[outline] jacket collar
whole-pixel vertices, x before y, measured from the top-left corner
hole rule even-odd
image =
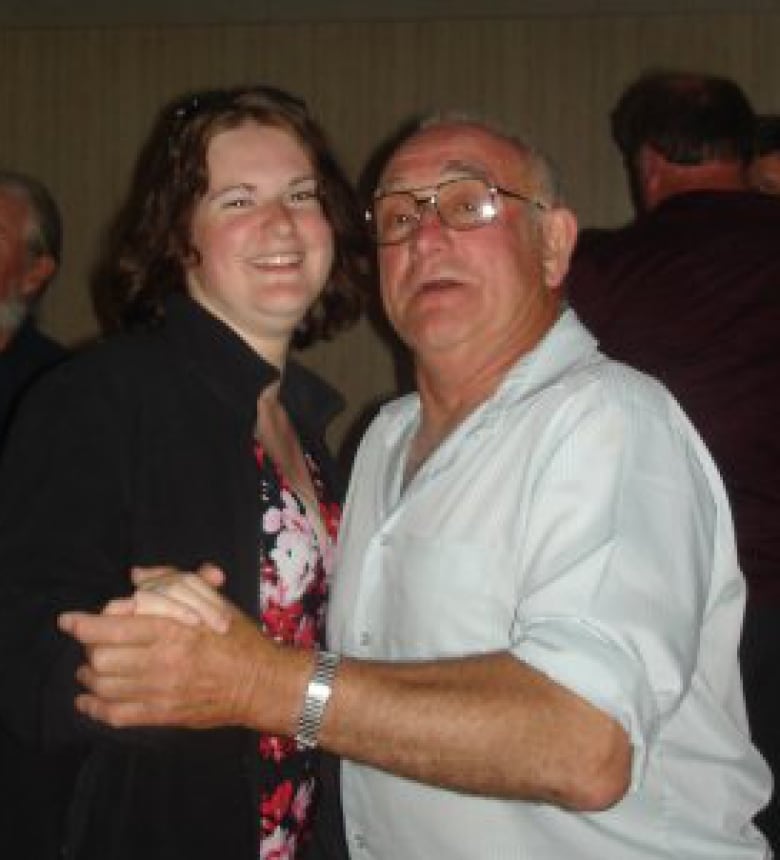
[[[280,371],[256,352],[228,326],[186,295],[176,294],[167,299],[164,333],[187,367],[201,378],[218,398],[239,414],[242,421],[254,427],[257,399],[264,388],[279,378]],[[343,408],[343,401],[336,391],[310,371],[293,361],[287,361],[281,385],[281,399],[292,415],[318,431],[322,431],[330,419]]]

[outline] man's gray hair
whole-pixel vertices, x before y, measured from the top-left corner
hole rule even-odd
[[[0,191],[7,191],[26,201],[29,207],[31,220],[30,233],[27,239],[30,253],[33,258],[45,255],[52,257],[59,267],[61,255],[62,239],[62,223],[60,211],[51,193],[40,181],[29,175],[11,170],[0,170]]]
[[[476,113],[459,110],[433,111],[420,117],[409,137],[428,129],[440,126],[471,126],[484,131],[510,144],[529,168],[531,178],[536,186],[535,191],[549,204],[555,206],[564,204],[563,192],[558,170],[551,158],[535,144],[530,137],[512,132],[504,124]]]

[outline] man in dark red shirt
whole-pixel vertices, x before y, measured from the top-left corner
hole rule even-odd
[[[748,190],[746,168],[750,160],[754,115],[747,99],[734,82],[705,75],[664,73],[645,75],[625,90],[612,115],[612,133],[623,155],[639,215],[621,229],[584,231],[567,282],[571,304],[609,355],[657,376],[672,390],[703,437],[723,475],[733,510],[741,564],[748,582],[748,607],[743,637],[742,660],[747,704],[754,738],[775,772],[780,777],[780,199]],[[780,812],[776,796],[758,820],[777,849],[780,845]]]

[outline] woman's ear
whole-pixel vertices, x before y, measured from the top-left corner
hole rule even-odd
[[[542,234],[542,261],[545,284],[548,288],[553,289],[560,287],[568,270],[570,260],[576,240],[578,227],[576,217],[571,210],[561,207],[556,207],[543,212],[541,216]]]

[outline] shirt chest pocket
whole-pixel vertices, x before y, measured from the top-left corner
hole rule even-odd
[[[515,609],[516,573],[508,556],[498,548],[474,541],[454,541],[424,538],[407,533],[383,539],[377,548],[378,552],[374,596],[367,608],[377,634],[381,656],[394,659],[419,660],[507,649]]]

